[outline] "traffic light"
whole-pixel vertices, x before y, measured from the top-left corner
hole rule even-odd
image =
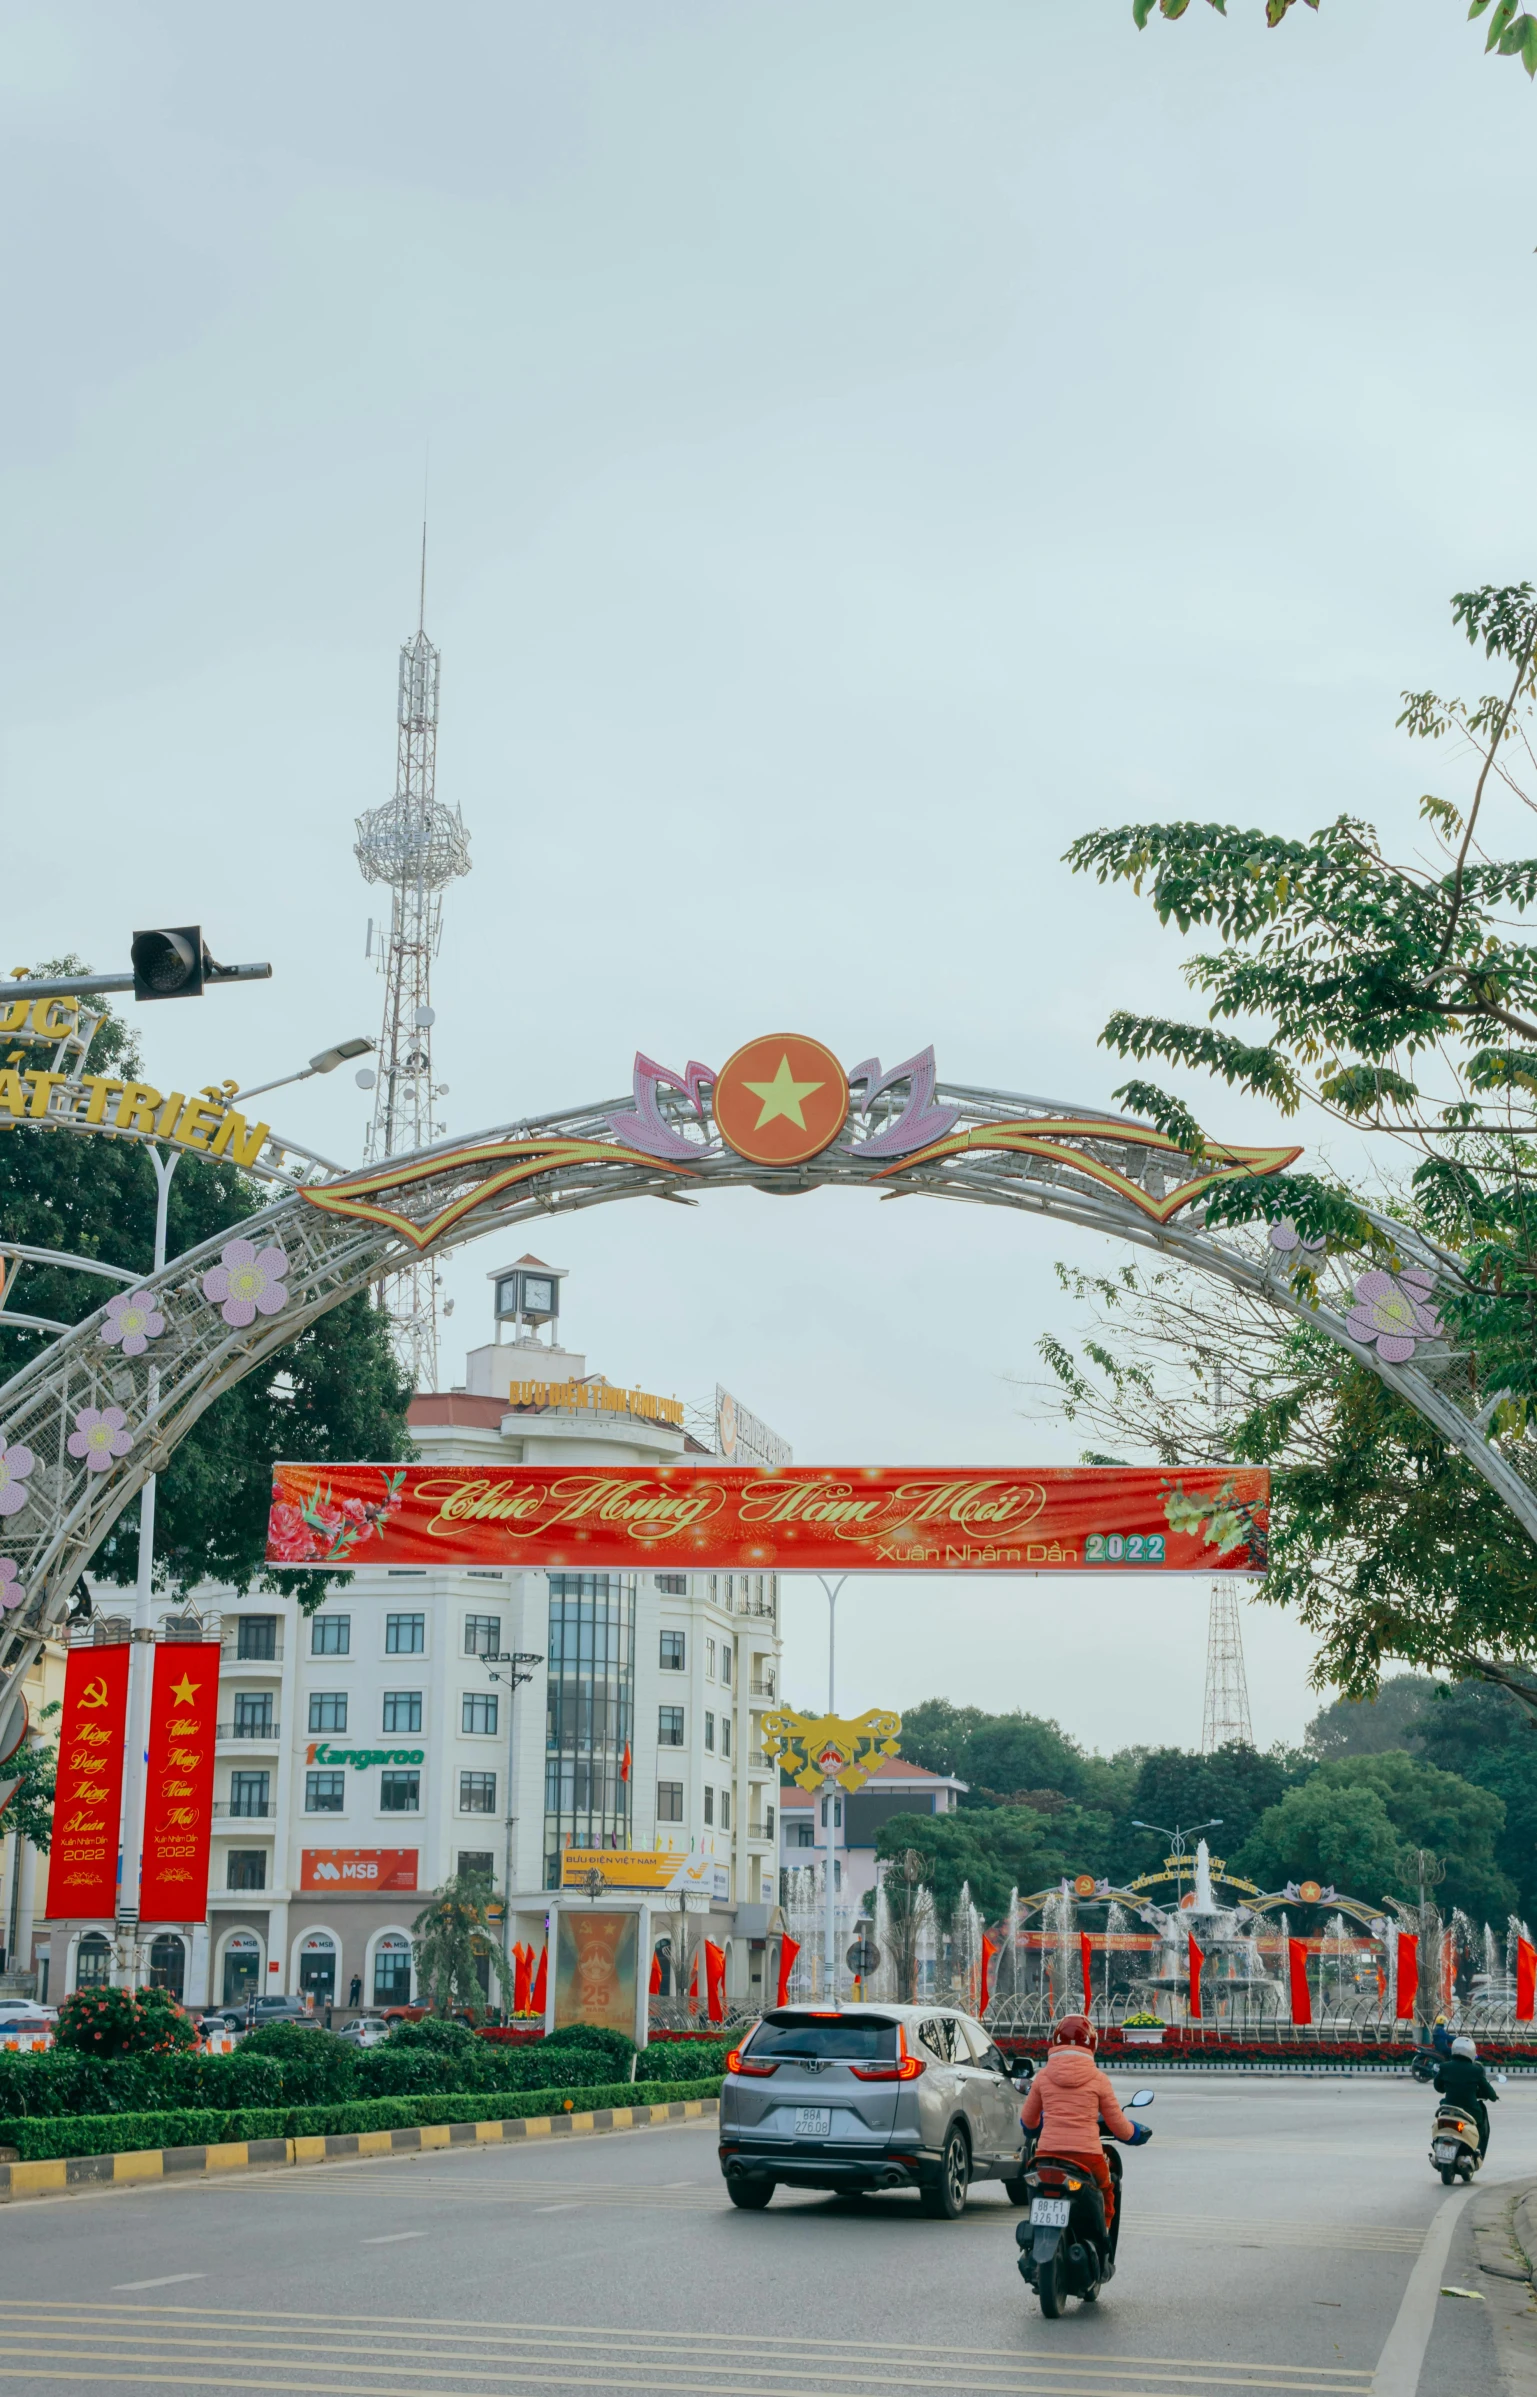
[[[203,942],[200,926],[189,926],[135,932],[129,952],[134,974],[134,998],[140,1002],[202,995],[206,976],[213,963]]]

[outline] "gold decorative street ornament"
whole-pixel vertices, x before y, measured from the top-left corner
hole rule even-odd
[[[763,1742],[766,1754],[801,1787],[811,1791],[834,1781],[851,1793],[861,1788],[883,1758],[900,1755],[901,1716],[887,1710],[872,1710],[855,1719],[804,1715],[784,1708],[764,1717]]]

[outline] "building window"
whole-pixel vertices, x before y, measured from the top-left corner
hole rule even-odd
[[[340,1812],[344,1810],[344,1773],[340,1770],[324,1771],[310,1770],[306,1776],[305,1812],[309,1813]]]
[[[311,1652],[315,1655],[350,1655],[350,1616],[341,1614],[322,1614],[313,1617],[311,1629]]]
[[[815,1826],[811,1821],[799,1820],[788,1826],[786,1846],[804,1849],[813,1849],[816,1843]]]
[[[398,1934],[386,1934],[379,1941],[375,1951],[373,1981],[373,2002],[376,2007],[408,2003],[410,1998],[411,1970],[411,1952],[409,1940]]]
[[[270,1736],[273,1729],[271,1692],[237,1694],[234,1700],[234,1719],[232,1727],[236,1738]]]
[[[723,1755],[727,1757],[731,1756],[731,1739],[732,1729],[731,1718],[729,1714],[723,1714],[722,1719],[721,1730],[722,1734],[721,1747]]]
[[[704,1747],[707,1752],[713,1753],[715,1748],[715,1716],[712,1711],[706,1710],[704,1718]]]
[[[468,1578],[495,1579],[499,1581],[504,1577],[502,1569],[496,1568],[467,1568]]]
[[[386,1654],[425,1653],[425,1613],[393,1613],[386,1616]]]
[[[681,1706],[661,1705],[658,1711],[658,1745],[681,1747],[684,1743],[684,1710]]]
[[[770,1803],[765,1809],[765,1836],[768,1841],[772,1842],[775,1830],[775,1807]]]
[[[703,1820],[708,1825],[714,1825],[714,1791],[711,1786],[706,1785],[703,1792]]]
[[[654,1577],[659,1593],[675,1596],[686,1596],[688,1587],[687,1576],[682,1574],[661,1574]]]
[[[465,1617],[465,1631],[464,1654],[472,1656],[493,1656],[501,1653],[501,1620],[500,1616],[476,1614]]]
[[[720,1794],[720,1823],[723,1830],[729,1830],[731,1826],[731,1799],[729,1790],[723,1789]]]
[[[387,1733],[420,1733],[422,1726],[422,1692],[417,1691],[388,1691],[384,1693],[382,1729]]]
[[[680,1671],[685,1670],[685,1634],[679,1631],[663,1630],[660,1635],[660,1669]]]
[[[676,1781],[658,1782],[656,1815],[659,1822],[681,1822],[683,1818],[683,1783]]]
[[[308,1728],[310,1732],[346,1732],[348,1720],[348,1695],[344,1692],[317,1692],[310,1695],[308,1703]]]
[[[480,1879],[490,1882],[494,1879],[494,1857],[491,1851],[461,1851],[457,1854],[457,1872],[459,1877]]]
[[[98,1933],[88,1933],[82,1937],[78,1945],[76,1959],[76,1988],[105,1986],[109,1982],[112,1963],[112,1948],[104,1936]]]
[[[277,1616],[251,1616],[239,1617],[237,1635],[237,1658],[241,1660],[268,1661],[276,1659]]]
[[[229,1810],[231,1817],[266,1817],[269,1812],[269,1795],[270,1777],[266,1771],[238,1771],[231,1774]]]
[[[227,1854],[226,1887],[231,1890],[263,1890],[266,1885],[266,1856],[264,1851],[246,1851],[231,1849]]]
[[[706,1674],[708,1679],[713,1680],[717,1677],[717,1641],[713,1638],[707,1638],[705,1643],[706,1649]]]
[[[494,1814],[496,1810],[496,1773],[481,1771],[462,1771],[459,1780],[459,1810],[468,1813]]]
[[[721,1682],[729,1688],[732,1681],[732,1659],[733,1653],[731,1641],[722,1641],[721,1650]]]
[[[634,1644],[637,1577],[630,1573],[550,1574],[547,1644],[544,1868],[546,1887],[559,1886],[562,1853],[567,1847],[625,1849],[631,1845],[633,1784],[624,1777],[624,1758],[634,1738]]]
[[[420,1771],[413,1770],[385,1770],[380,1774],[380,1811],[409,1812],[420,1811]]]
[[[496,1694],[464,1693],[462,1700],[462,1733],[474,1735],[495,1735],[498,1729],[498,1698]]]

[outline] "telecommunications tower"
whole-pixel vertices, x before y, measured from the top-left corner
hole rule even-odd
[[[1211,1583],[1208,1643],[1201,1750],[1209,1754],[1231,1740],[1252,1746],[1253,1740],[1236,1577],[1227,1577]]]
[[[401,647],[398,686],[396,787],[391,801],[358,817],[355,852],[365,880],[388,885],[392,903],[388,925],[370,923],[368,946],[386,980],[374,1111],[365,1149],[371,1163],[427,1146],[447,1128],[433,1113],[447,1086],[433,1082],[431,964],[441,941],[443,890],[470,870],[469,839],[459,812],[437,803],[435,792],[440,657],[424,631],[426,530],[423,526],[418,633]],[[399,1360],[416,1391],[435,1389],[437,1381],[437,1277],[434,1263],[426,1258],[387,1278],[381,1286]]]

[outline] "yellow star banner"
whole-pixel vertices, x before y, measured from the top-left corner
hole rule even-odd
[[[884,1758],[900,1755],[901,1716],[887,1710],[872,1710],[855,1719],[808,1716],[784,1708],[764,1717],[763,1743],[766,1754],[802,1787],[811,1791],[834,1779],[849,1793],[859,1790]]]

